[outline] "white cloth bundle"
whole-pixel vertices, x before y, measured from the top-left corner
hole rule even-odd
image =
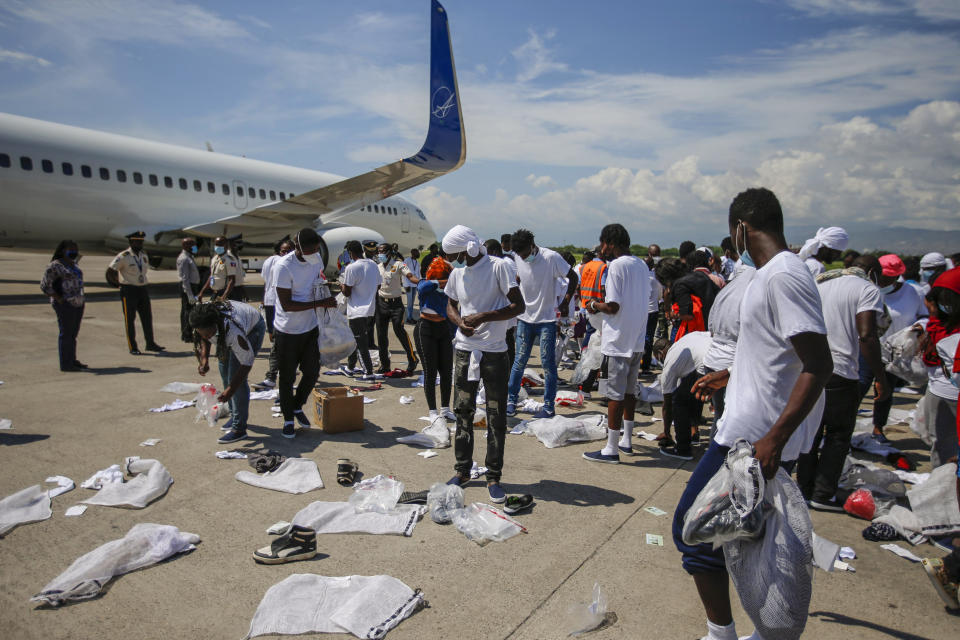
[[[194,549],[200,538],[195,534],[182,532],[174,526],[142,523],[132,527],[124,537],[107,543],[80,557],[71,564],[69,568],[47,584],[39,594],[30,599],[56,606],[71,600],[81,600],[96,597],[108,581],[113,577],[157,563],[173,555]]]
[[[456,254],[466,251],[469,257],[475,257],[482,254],[486,255],[486,251],[479,236],[471,229],[463,225],[456,225],[448,231],[442,240],[442,247],[445,253],[450,254]]]
[[[387,514],[369,511],[358,513],[350,502],[329,502],[317,501],[300,510],[292,519],[292,523],[313,529],[319,534],[350,533],[381,534],[411,536],[415,526],[424,512],[425,507],[414,505],[397,505],[395,511]]]
[[[247,638],[270,634],[349,633],[359,638],[377,640],[425,604],[420,590],[414,591],[397,579],[387,575],[366,576],[329,577],[311,574],[294,574],[268,589],[251,622]]]
[[[250,471],[239,471],[235,476],[238,481],[258,487],[295,494],[300,494],[324,487],[318,467],[314,461],[306,458],[288,458],[278,467],[272,471],[260,475]]]
[[[603,439],[607,437],[607,430],[604,418],[601,414],[594,414],[575,419],[560,415],[549,418],[534,419],[527,422],[526,433],[535,436],[548,448],[560,447],[572,442],[579,442]]]
[[[34,485],[9,496],[0,501],[0,538],[17,526],[23,524],[45,520],[51,517],[52,513],[50,506],[51,500],[47,491],[40,485]]]
[[[829,227],[825,228],[819,228],[813,239],[809,239],[805,242],[798,255],[801,260],[805,260],[816,255],[821,247],[825,246],[831,249],[842,251],[846,249],[849,241],[849,237],[846,231],[840,227]]]
[[[173,482],[173,478],[166,468],[157,460],[128,457],[124,464],[127,474],[135,476],[128,481],[104,484],[97,494],[82,503],[89,504],[118,507],[144,508],[153,501],[163,496]]]

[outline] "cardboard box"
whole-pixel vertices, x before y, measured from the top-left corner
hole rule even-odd
[[[323,431],[327,433],[338,433],[363,430],[364,426],[363,409],[363,395],[351,393],[347,387],[329,387],[313,390],[315,423]]]

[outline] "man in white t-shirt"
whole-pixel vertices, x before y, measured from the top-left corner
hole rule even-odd
[[[819,228],[814,237],[805,242],[798,255],[810,271],[812,275],[816,276],[825,271],[824,263],[830,263],[839,260],[847,246],[849,241],[848,233],[841,227],[829,227],[825,228]]]
[[[511,238],[520,291],[524,298],[525,310],[518,318],[518,325],[516,329],[516,351],[508,386],[507,416],[515,415],[523,375],[535,341],[539,337],[541,363],[545,378],[544,407],[533,417],[538,418],[549,418],[555,416],[555,400],[558,381],[556,357],[557,311],[559,307],[562,316],[567,315],[568,305],[579,285],[577,274],[558,252],[535,245],[533,233],[526,229],[519,229]],[[568,278],[566,293],[557,305],[557,278]]]
[[[277,261],[292,251],[294,247],[292,241],[286,238],[275,246],[275,255],[268,257],[262,265],[261,274],[264,283],[263,306],[267,330],[271,343],[271,348],[268,363],[268,370],[263,381],[253,386],[257,389],[275,389],[278,372],[277,350],[275,344],[274,323],[277,302],[276,293],[276,277],[277,273],[275,268]]]
[[[833,364],[833,373],[825,389],[825,404],[822,420],[810,450],[799,457],[797,468],[797,482],[812,509],[843,512],[843,505],[834,498],[856,424],[857,412],[860,403],[859,386],[859,355],[863,356],[871,370],[879,372],[876,382],[878,400],[889,398],[890,392],[881,358],[876,318],[883,312],[882,294],[873,283],[882,271],[879,262],[875,256],[862,255],[853,261],[854,269],[824,272],[817,279]]]
[[[702,399],[727,382],[726,406],[713,442],[698,463],[674,512],[673,539],[683,556],[683,568],[693,576],[708,619],[708,640],[737,640],[730,604],[729,583],[722,547],[714,550],[710,544],[687,545],[682,538],[684,517],[700,491],[720,469],[731,446],[741,437],[752,444],[765,478],[772,478],[782,463],[789,467],[800,454],[808,451],[822,414],[822,389],[834,370],[819,297],[812,275],[800,259],[790,251],[783,233],[782,209],[772,191],[755,187],[739,194],[729,207],[729,233],[744,264],[758,268],[747,288],[740,309],[740,328],[732,370],[709,374],[695,383]]]
[[[414,304],[417,292],[417,283],[404,276],[403,281],[403,287],[407,297],[407,306],[406,321],[411,324],[415,324],[415,319],[413,313]],[[421,275],[420,256],[420,252],[416,247],[410,250],[410,256],[404,259],[403,262],[411,273],[416,276],[418,282]]]
[[[662,414],[664,425],[664,437],[660,442],[660,454],[668,457],[685,460],[692,460],[692,448],[693,432],[697,427],[702,411],[703,402],[692,393],[693,385],[704,372],[704,360],[712,342],[711,333],[704,331],[687,333],[671,345],[667,340],[661,339],[654,350],[657,358],[663,363],[660,379],[663,396]],[[676,441],[672,446],[669,440],[670,426],[675,427]]]
[[[347,299],[347,319],[357,344],[357,349],[349,356],[347,366],[352,374],[357,362],[358,356],[363,363],[365,373],[362,379],[371,380],[379,376],[374,373],[368,337],[370,329],[374,322],[377,290],[381,281],[380,273],[375,263],[370,259],[365,257],[362,245],[357,241],[351,241],[346,244],[346,249],[350,255],[351,261],[344,270],[340,280],[342,292]]]
[[[313,389],[319,375],[320,365],[318,340],[319,336],[317,308],[336,308],[334,297],[321,297],[322,286],[326,284],[323,261],[319,253],[321,239],[313,228],[304,228],[299,231],[294,241],[295,250],[278,260],[272,268],[276,270],[275,282],[277,306],[274,322],[274,343],[277,350],[279,398],[284,421],[282,435],[287,438],[295,437],[294,419],[304,428],[310,428],[310,422],[302,408]],[[301,372],[301,378],[294,394],[293,387],[298,366]]]
[[[476,233],[462,225],[455,225],[443,238],[442,247],[454,266],[444,290],[448,298],[447,319],[458,327],[454,343],[454,410],[457,420],[454,448],[456,474],[447,484],[465,485],[469,481],[473,460],[474,437],[473,420],[479,383],[483,381],[486,394],[487,448],[485,463],[488,469],[486,476],[490,501],[503,504],[507,496],[500,485],[502,473],[506,426],[507,375],[509,368],[505,338],[507,320],[524,312],[524,302],[513,273],[504,260],[489,257]]]
[[[630,253],[630,235],[622,225],[615,223],[604,226],[600,235],[600,256],[607,261],[604,302],[599,302],[594,298],[587,303],[587,313],[602,315],[601,354],[607,357],[607,380],[606,389],[608,421],[607,444],[599,451],[582,453],[583,457],[589,461],[619,464],[619,453],[632,456],[632,434],[636,401],[636,388],[643,354],[650,295],[649,270],[644,262]]]

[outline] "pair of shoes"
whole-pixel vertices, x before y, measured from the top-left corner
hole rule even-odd
[[[132,355],[142,355],[142,352],[137,348],[135,347],[128,352]]]
[[[660,448],[661,455],[672,458],[688,461],[693,460],[692,452],[680,452],[676,446],[665,446]]]
[[[228,416],[220,428],[223,431],[229,431],[233,429],[233,425],[232,416]]]
[[[463,486],[467,484],[471,479],[469,475],[465,476],[456,475],[446,482],[447,485]]]
[[[612,464],[619,464],[620,460],[618,454],[608,455],[602,453],[602,451],[597,451],[593,452],[584,452],[582,455],[583,458],[589,461]]]
[[[358,464],[348,459],[337,459],[337,482],[342,486],[352,486],[355,482],[356,475],[358,471]]]
[[[155,352],[160,352],[165,351],[165,347],[159,345],[155,343],[151,343],[146,345],[145,350]]]
[[[243,439],[247,437],[246,430],[243,430],[232,428],[225,433],[218,439],[218,443],[231,443]]]
[[[290,529],[270,544],[257,550],[253,554],[253,559],[257,562],[263,564],[279,564],[312,558],[317,555],[316,544],[316,533],[314,529],[297,525],[291,525]]]
[[[81,362],[77,360],[75,360],[73,364],[73,366],[81,369],[85,369],[89,368],[88,365]]]
[[[512,417],[516,416],[516,403],[508,401],[506,405],[506,417]]]
[[[414,492],[404,491],[399,498],[397,502],[399,504],[426,504],[429,491],[426,490]]]
[[[534,505],[533,495],[527,494],[519,496],[511,496],[507,497],[503,507],[504,514],[512,515],[530,508]]]
[[[294,417],[297,422],[302,428],[307,429],[311,428],[311,424],[308,418],[302,409],[299,409],[294,412]]]
[[[540,409],[540,410],[533,414],[532,418],[536,419],[540,419],[549,418],[555,417],[555,412],[549,411],[545,407]]]
[[[498,482],[492,482],[487,485],[490,501],[496,504],[504,503],[506,499],[506,493]]]
[[[931,582],[941,599],[947,608],[953,610],[960,609],[960,600],[958,600],[958,583],[950,581],[943,563],[942,559],[937,559],[923,558],[921,563]]]
[[[291,439],[295,437],[295,430],[293,421],[284,421],[281,435],[285,438]]]
[[[266,377],[262,382],[252,385],[254,389],[259,390],[268,390],[276,388],[276,382]]]
[[[825,500],[819,500],[811,499],[809,502],[809,507],[814,510],[832,512],[838,512],[840,513],[845,512],[843,506],[835,497]]]

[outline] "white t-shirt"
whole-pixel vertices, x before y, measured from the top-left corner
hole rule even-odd
[[[276,272],[273,277],[276,288],[290,289],[292,300],[299,302],[308,302],[319,299],[318,287],[326,282],[323,273],[323,263],[313,264],[298,259],[295,251],[293,251],[274,262],[272,269]],[[284,311],[278,299],[276,306],[274,325],[276,331],[289,334],[304,334],[318,326],[317,311],[313,309],[298,311]]]
[[[602,336],[601,353],[607,356],[630,357],[635,353],[643,353],[650,294],[650,275],[648,267],[641,259],[631,255],[623,255],[609,263],[606,271],[605,292],[605,303],[617,302],[620,308],[616,314],[602,313]]]
[[[362,258],[347,265],[341,277],[341,284],[352,287],[351,294],[347,299],[347,319],[370,317],[375,314],[377,289],[381,282],[380,270],[377,264],[366,258]]]
[[[661,387],[664,394],[673,393],[679,388],[681,379],[695,370],[702,371],[703,360],[710,347],[712,340],[708,331],[687,333],[670,346],[667,352],[660,377]]]
[[[859,378],[859,336],[856,326],[856,315],[863,312],[882,312],[883,305],[881,292],[873,283],[854,275],[845,275],[818,284],[822,303],[822,310],[834,366],[833,373],[848,380],[855,380]]]
[[[915,287],[904,282],[898,290],[883,296],[884,302],[888,309],[891,320],[891,324],[885,335],[893,335],[899,331],[912,325],[919,319],[928,316],[928,311],[923,298]]]
[[[928,367],[928,390],[939,397],[956,401],[960,392],[960,372],[953,370],[953,365],[960,337],[960,333],[955,333],[940,340],[936,345],[937,353],[949,374],[949,378],[944,372],[944,366]]]
[[[740,309],[741,322],[734,362],[725,400],[725,410],[719,422],[715,440],[719,445],[732,446],[739,437],[753,443],[765,436],[782,413],[802,369],[802,364],[789,338],[808,332],[826,334],[819,293],[810,271],[796,255],[784,250],[758,270],[745,291]],[[809,450],[823,414],[823,394],[787,443],[782,454],[782,460],[790,461]]]
[[[517,286],[515,275],[504,260],[484,255],[472,266],[452,269],[444,291],[448,298],[459,304],[459,315],[463,317],[482,312],[498,310],[510,304],[507,295],[509,289]],[[503,352],[507,350],[506,339],[507,321],[496,321],[482,324],[471,337],[465,336],[458,328],[454,343],[456,349],[466,351]]]
[[[662,298],[663,287],[656,278],[653,272],[651,270],[649,279],[650,285],[650,296],[649,300],[648,313],[653,313],[659,311],[659,304]]]
[[[813,257],[809,257],[803,262],[814,277],[822,273],[826,270],[824,265],[819,261]]]
[[[263,304],[266,306],[275,306],[277,302],[275,287],[275,273],[273,267],[280,256],[276,255],[272,255],[265,260],[261,268],[261,276],[264,282]]]
[[[415,277],[420,278],[420,265],[419,260],[407,256],[403,261],[410,271]],[[407,288],[416,287],[412,282],[407,279],[406,275],[404,275],[402,285]]]
[[[520,280],[520,290],[526,306],[524,312],[518,316],[519,320],[532,324],[551,322],[556,321],[557,302],[555,295],[556,288],[555,284],[556,278],[566,276],[571,268],[559,253],[547,248],[538,247],[538,252],[532,262],[527,262],[518,256],[514,256],[516,270]]]
[[[227,301],[232,309],[225,322],[226,332],[226,342],[241,365],[250,366],[254,364],[256,353],[248,342],[247,337],[260,321],[261,317],[257,309],[248,304],[235,301]],[[243,347],[239,340],[242,336],[247,347]]]
[[[746,288],[757,272],[755,268],[740,264],[736,269],[730,281],[718,294],[711,308],[708,324],[708,329],[712,337],[711,345],[703,360],[703,366],[714,371],[719,371],[732,368],[740,326],[740,307]]]

